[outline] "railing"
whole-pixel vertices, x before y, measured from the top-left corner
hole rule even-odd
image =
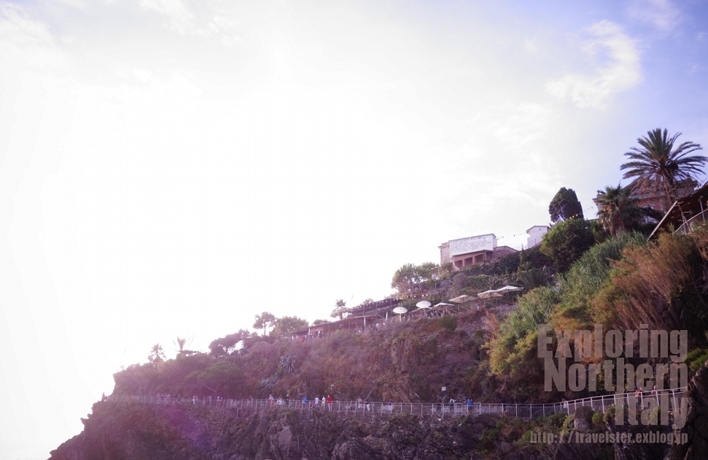
[[[239,409],[262,410],[276,408],[291,408],[301,410],[312,410],[383,415],[399,414],[445,416],[491,414],[522,418],[534,418],[561,413],[574,413],[578,407],[587,406],[596,411],[605,411],[613,406],[634,404],[643,407],[644,399],[653,398],[658,406],[662,402],[669,403],[670,413],[681,404],[682,394],[686,388],[676,388],[640,393],[626,393],[605,395],[547,404],[474,403],[470,405],[463,403],[409,403],[350,401],[321,402],[317,404],[312,401],[255,399],[241,400],[204,397],[198,398],[177,398],[169,396],[159,396],[111,395],[106,400],[113,402],[137,402],[154,404],[207,406],[219,409]]]
[[[674,233],[677,234],[684,235],[688,234],[692,232],[696,225],[706,222],[708,215],[708,209],[694,216],[693,216],[682,224]]]

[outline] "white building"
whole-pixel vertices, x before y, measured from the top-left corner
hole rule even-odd
[[[527,249],[533,248],[541,243],[544,235],[549,231],[549,227],[544,225],[535,225],[530,228],[525,232],[529,234],[527,241]]]
[[[475,236],[457,239],[443,243],[439,246],[441,265],[451,263],[458,269],[490,261],[511,253],[518,252],[514,249],[507,246],[497,246],[497,240],[495,234],[484,234]]]

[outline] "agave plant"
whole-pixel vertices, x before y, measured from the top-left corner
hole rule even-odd
[[[288,355],[282,355],[279,360],[279,368],[286,374],[290,374],[294,373],[295,367],[295,357]]]

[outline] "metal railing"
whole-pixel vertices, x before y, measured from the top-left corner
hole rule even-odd
[[[700,224],[705,223],[708,216],[708,209],[707,209],[685,221],[674,233],[682,235],[686,235],[692,232],[695,227]]]
[[[465,403],[414,403],[343,401],[321,402],[317,404],[312,401],[273,399],[253,399],[243,400],[203,397],[181,398],[169,396],[127,395],[112,395],[106,398],[109,402],[136,402],[153,404],[206,406],[218,409],[236,409],[263,410],[279,408],[290,408],[300,410],[386,415],[399,414],[445,416],[493,414],[502,416],[524,418],[535,418],[561,413],[574,413],[578,407],[587,406],[596,411],[604,412],[611,407],[620,405],[629,406],[633,404],[642,406],[647,398],[655,399],[657,407],[663,402],[669,405],[671,412],[681,404],[682,395],[686,388],[677,388],[638,393],[612,394],[546,404],[473,403],[469,405]]]

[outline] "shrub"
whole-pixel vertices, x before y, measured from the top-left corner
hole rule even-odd
[[[589,226],[588,222],[583,219],[576,218],[560,222],[552,227],[550,231],[544,236],[541,246],[541,251],[550,258],[559,272],[566,272],[571,265],[577,259],[594,244],[594,238]]]
[[[689,369],[692,373],[697,371],[701,367],[707,363],[708,359],[708,348],[697,348],[688,353],[685,361]]]
[[[702,267],[700,251],[693,238],[662,234],[656,243],[640,246],[634,245],[625,249],[623,258],[615,263],[609,280],[591,302],[592,313],[595,320],[617,329],[634,329],[638,323],[648,324],[650,329],[687,329],[692,336],[703,341],[703,333],[708,325],[708,321],[705,315],[705,297],[702,291],[703,287],[695,282],[702,279]]]
[[[587,325],[590,321],[588,309],[591,300],[606,282],[609,278],[613,262],[621,259],[624,247],[642,246],[645,242],[643,236],[637,233],[632,233],[609,239],[602,243],[592,247],[580,257],[560,280],[560,293],[562,300],[562,308],[567,316],[579,319]],[[582,327],[583,323],[576,326]]]
[[[440,323],[440,324],[444,330],[445,330],[450,333],[454,332],[457,327],[457,317],[455,316],[445,316],[439,319]]]

